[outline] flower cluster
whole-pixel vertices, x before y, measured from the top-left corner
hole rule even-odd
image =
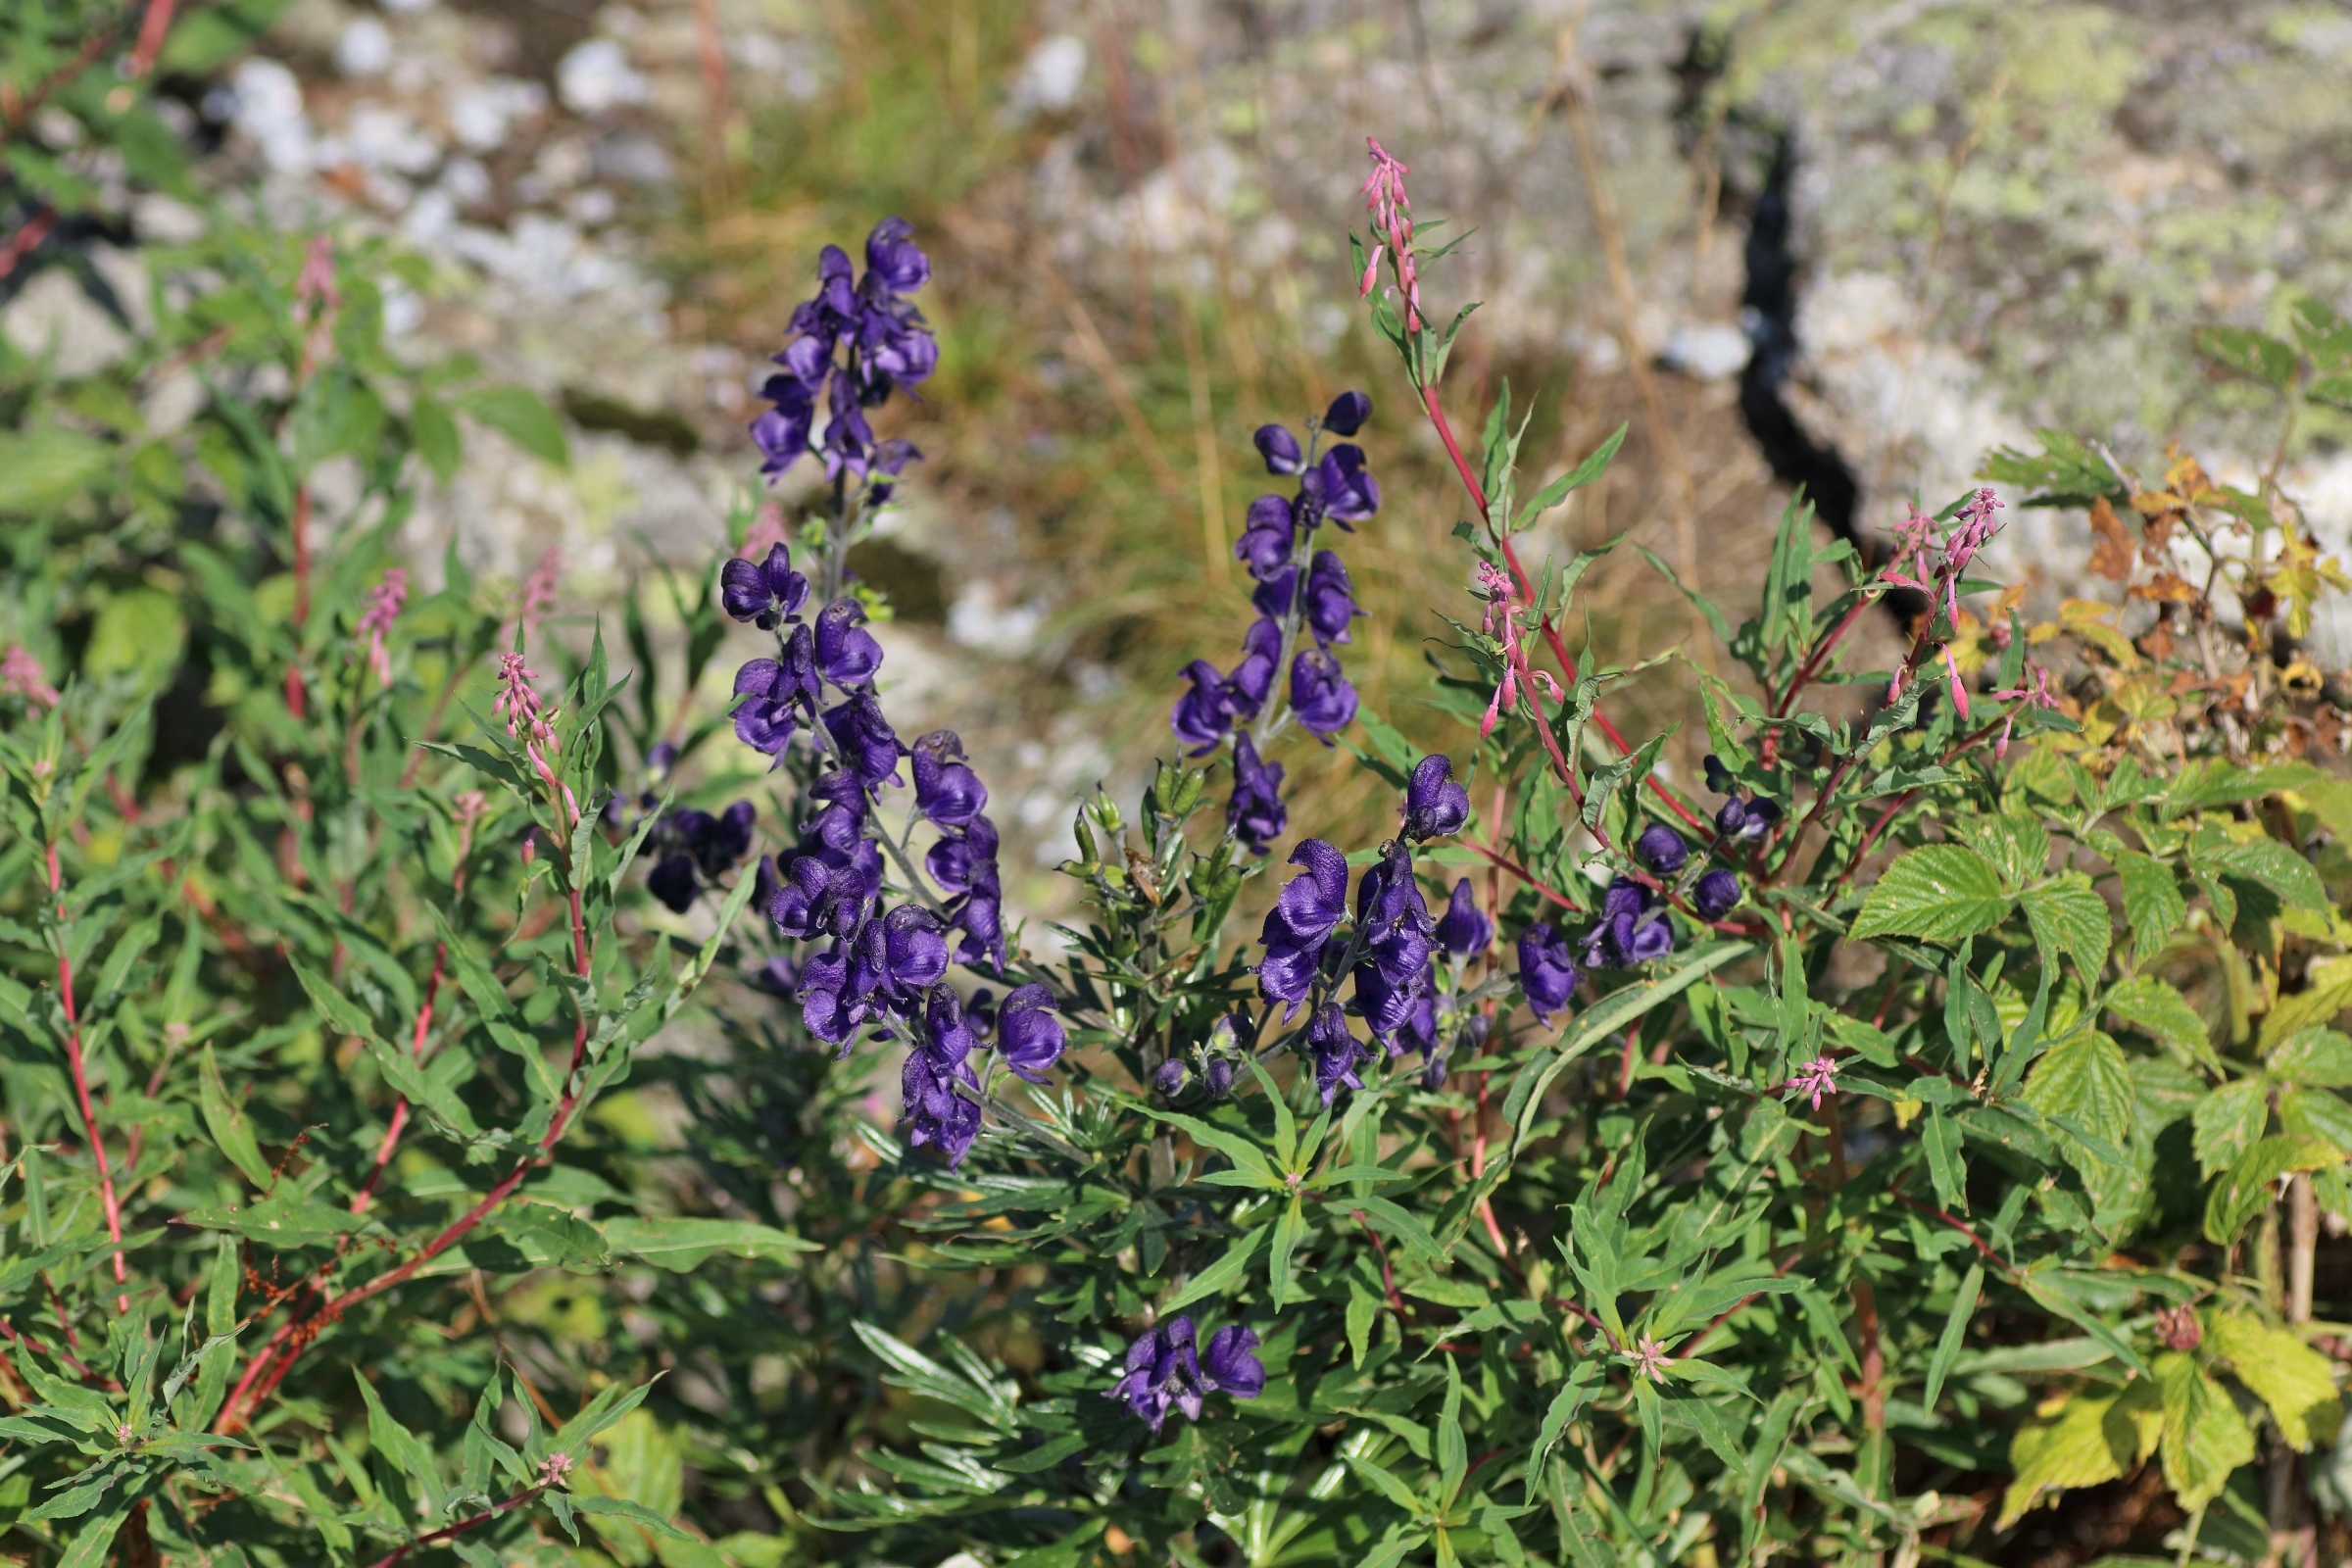
[[[1297,479],[1296,495],[1264,494],[1252,502],[1234,554],[1257,584],[1251,597],[1258,615],[1243,638],[1242,658],[1228,673],[1206,661],[1194,661],[1183,673],[1188,686],[1170,714],[1173,733],[1196,756],[1207,754],[1234,732],[1235,792],[1228,808],[1229,827],[1260,854],[1287,826],[1280,765],[1263,761],[1260,747],[1290,717],[1324,741],[1353,720],[1359,701],[1333,649],[1351,640],[1350,621],[1365,612],[1356,604],[1348,570],[1336,551],[1314,548],[1325,521],[1345,531],[1376,514],[1381,495],[1361,448],[1347,440],[1318,455],[1322,434],[1353,436],[1370,416],[1371,403],[1362,393],[1346,392],[1310,426],[1307,448],[1282,424],[1266,424],[1252,440],[1270,474]],[[1288,702],[1280,713],[1268,713],[1267,705],[1288,661]],[[1302,629],[1313,646],[1300,647]]]
[[[968,1008],[948,986],[930,990],[922,1011],[920,1038],[902,1068],[904,1110],[911,1125],[909,1143],[934,1148],[953,1166],[959,1165],[976,1139],[980,1127],[984,1085],[970,1060],[993,1028],[999,1063],[1027,1082],[1044,1083],[1044,1069],[1059,1058],[1067,1040],[1046,985],[1034,984],[1017,988],[992,1009],[987,989],[977,991]]]
[[[1204,1347],[1197,1345],[1195,1325],[1189,1316],[1179,1315],[1146,1331],[1133,1342],[1125,1355],[1121,1377],[1108,1395],[1122,1401],[1156,1435],[1172,1407],[1191,1420],[1199,1420],[1206,1394],[1223,1393],[1240,1399],[1254,1399],[1264,1388],[1267,1373],[1254,1351],[1261,1341],[1251,1329],[1232,1324],[1211,1334]]]
[[[719,877],[733,869],[750,850],[757,811],[752,801],[735,801],[718,814],[692,808],[670,811],[654,829],[648,844],[657,857],[647,884],[649,893],[674,912],[684,913],[704,886],[717,886]]]
[[[369,591],[364,612],[354,630],[354,636],[368,638],[367,663],[382,687],[388,689],[394,681],[385,638],[404,608],[408,592],[407,572],[398,566],[385,569],[379,583]]]
[[[792,568],[789,548],[778,542],[761,563],[731,559],[722,570],[722,603],[731,617],[775,633],[778,657],[748,660],[734,677],[736,736],[755,750],[779,760],[797,732],[821,720],[849,767],[871,786],[894,777],[901,748],[872,699],[870,683],[883,659],[879,644],[864,628],[865,611],[856,599],[838,598],[819,611],[813,626],[800,620],[809,592],[805,576]],[[842,692],[843,702],[819,713],[828,684]]]
[[[62,696],[47,680],[44,668],[36,658],[22,644],[11,644],[0,658],[0,697],[18,698],[35,706],[46,708],[57,706]],[[1279,782],[1279,769],[1275,769],[1276,779]]]
[[[905,440],[875,440],[864,412],[883,404],[897,386],[911,388],[932,374],[938,360],[938,347],[919,311],[906,297],[929,279],[930,260],[910,239],[911,225],[895,216],[878,222],[865,243],[866,271],[853,283],[853,262],[839,247],[827,245],[820,255],[816,295],[796,308],[789,322],[792,340],[773,360],[783,370],[767,379],[760,393],[772,406],[751,424],[751,435],[763,455],[762,473],[773,478],[809,451],[820,400],[828,416],[817,450],[829,480],[852,474],[868,482],[874,500],[886,499],[894,477],[921,454]]]

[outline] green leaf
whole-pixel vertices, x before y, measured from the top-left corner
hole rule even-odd
[[[2094,1029],[2078,1029],[2075,1034],[2053,1046],[2035,1062],[2023,1099],[2042,1115],[2076,1122],[2112,1144],[2128,1138],[2136,1116],[2136,1093],[2123,1052],[2110,1037]]]
[[[2110,990],[2104,1000],[2105,1010],[2147,1035],[2185,1059],[2219,1070],[2204,1019],[2171,983],[2149,974],[2128,979]]]
[[[372,1383],[355,1370],[355,1379],[368,1408],[369,1444],[396,1467],[416,1482],[418,1496],[423,1500],[428,1516],[442,1512],[442,1481],[436,1468],[431,1448],[386,1411]]]
[[[1849,935],[1858,940],[1886,935],[1909,935],[1948,945],[1997,924],[2007,912],[2009,904],[1993,864],[1973,849],[1954,844],[1936,844],[1910,851],[1890,863],[1868,895]]]
[[[2334,1444],[2342,1418],[2341,1399],[2333,1382],[2331,1362],[2289,1330],[2272,1328],[2248,1313],[2217,1310],[2206,1313],[2206,1344],[2213,1353],[2230,1361],[2232,1374],[2268,1405],[2285,1443],[2300,1453]]]
[[[1293,1254],[1305,1227],[1300,1198],[1294,1194],[1275,1222],[1269,1259],[1269,1282],[1272,1306],[1277,1312],[1282,1309],[1288,1298]]]
[[[653,1218],[621,1217],[604,1223],[604,1236],[613,1250],[672,1272],[689,1272],[718,1253],[745,1259],[786,1259],[795,1253],[821,1250],[817,1244],[755,1222],[705,1218]]]
[[[199,1063],[200,1111],[218,1149],[256,1189],[267,1191],[272,1184],[273,1176],[243,1114],[231,1102],[211,1046],[203,1047]]]
[[[1992,862],[2001,875],[2005,889],[2017,892],[2042,877],[2047,868],[2050,849],[2048,833],[2037,820],[2015,810],[1960,818],[1953,827],[1966,843]]]
[[[2331,1028],[2316,1027],[2303,1029],[2274,1048],[2267,1056],[2270,1074],[2286,1082],[2310,1088],[2339,1088],[2352,1086],[2352,1040]]]
[[[2049,1416],[2038,1416],[2020,1428],[2009,1446],[2014,1479],[2006,1492],[1996,1529],[2005,1530],[2035,1504],[2066,1490],[2094,1486],[2118,1478],[2155,1449],[2164,1428],[2163,1408],[2153,1388],[2142,1379],[2120,1393],[2077,1392]]]
[[[2329,904],[2316,868],[2290,847],[2268,837],[2245,843],[2192,844],[2192,859],[2212,873],[2260,885],[2290,906],[2314,909],[2327,909]]]
[[[582,1514],[622,1519],[651,1531],[656,1535],[669,1540],[690,1541],[696,1539],[667,1519],[639,1503],[624,1498],[574,1492],[568,1494],[572,1507]]]
[[[2169,1352],[2158,1357],[2155,1368],[2163,1401],[2162,1469],[2180,1506],[2194,1513],[2218,1496],[2231,1472],[2255,1457],[2253,1435],[2227,1392],[2188,1353]]]
[[[1727,644],[1732,641],[1732,633],[1722,612],[1711,601],[1685,583],[1671,565],[1646,547],[1637,544],[1636,549],[1656,571],[1681,592],[1690,604],[1700,612],[1719,640]]]
[[[2278,1111],[2282,1131],[2292,1134],[2305,1134],[2322,1139],[2352,1156],[2352,1104],[2331,1091],[2287,1088],[2279,1095]]]
[[[1981,1262],[1971,1266],[1957,1291],[1936,1348],[1930,1360],[1921,1401],[1923,1408],[1933,1412],[1942,1386],[1964,1343],[1966,1332],[1980,1297],[1984,1278],[1984,1268]]]
[[[2227,1084],[2203,1098],[2192,1112],[2192,1149],[2205,1180],[2236,1163],[2261,1139],[2268,1119],[2268,1087],[2260,1074]]]
[[[1612,795],[1621,788],[1637,789],[1648,775],[1663,745],[1673,732],[1672,728],[1653,737],[1635,752],[1593,770],[1587,791],[1582,819],[1588,828],[1598,827],[1601,814]]]
[[[2144,855],[2124,851],[2112,858],[2120,880],[2125,916],[2133,933],[2133,962],[2144,963],[2158,952],[2185,918],[2186,905],[2172,869]]]
[[[568,466],[568,445],[562,422],[540,396],[519,386],[497,386],[479,389],[454,399],[452,406],[506,435],[530,454],[558,466]]]
[[[58,1559],[56,1568],[102,1568],[122,1525],[137,1499],[125,1494],[109,1508],[91,1517],[74,1534],[65,1551]]]
[[[1161,1316],[1211,1295],[1221,1294],[1241,1281],[1257,1250],[1271,1238],[1273,1226],[1261,1225],[1234,1241],[1219,1259],[1195,1277],[1190,1283],[1160,1303],[1157,1310]]]
[[[1368,1481],[1394,1503],[1415,1518],[1423,1517],[1427,1511],[1426,1506],[1406,1484],[1385,1468],[1370,1460],[1350,1454],[1346,1456],[1349,1465],[1359,1476]]]
[[[2198,353],[2222,368],[2283,391],[2293,383],[2300,363],[2295,348],[2266,333],[2250,328],[2211,326],[2198,329],[2192,338]]]
[[[0,436],[0,514],[38,514],[54,510],[92,488],[115,465],[116,450],[101,440],[69,429],[50,427]]]
[[[1950,1210],[1966,1214],[1966,1168],[1962,1157],[1963,1136],[1959,1122],[1938,1108],[1931,1112],[1921,1134],[1928,1157],[1931,1177],[1940,1204]]]
[[[2025,891],[2018,899],[2047,962],[2058,953],[2072,957],[2085,981],[2097,984],[2106,959],[2111,932],[2109,908],[2083,872],[2070,870],[2051,883]]]
[[[1573,1367],[1566,1381],[1549,1401],[1536,1442],[1531,1450],[1525,1476],[1526,1497],[1531,1504],[1536,1501],[1542,1485],[1544,1461],[1583,1407],[1599,1376],[1599,1363],[1585,1359]]]
[[[2206,1239],[2222,1246],[2235,1242],[2248,1223],[2272,1201],[2274,1186],[2282,1175],[2321,1169],[2342,1162],[2346,1154],[2325,1139],[2305,1133],[2266,1136],[2249,1149],[2210,1192],[2204,1221]]]
[[[1156,1119],[1180,1129],[1197,1144],[1226,1154],[1237,1167],[1262,1179],[1260,1184],[1272,1190],[1284,1190],[1287,1185],[1266,1153],[1247,1136],[1217,1127],[1194,1117],[1146,1105],[1136,1106]]]
[[[333,1031],[365,1040],[377,1039],[376,1023],[361,1006],[338,991],[331,981],[311,967],[300,957],[289,955],[288,961],[322,1019]]]
[[[1521,508],[1513,523],[1514,529],[1524,528],[1542,512],[1559,504],[1574,490],[1592,483],[1600,477],[1621,446],[1630,426],[1627,422],[1622,424],[1568,474],[1554,479]]]
[[[440,483],[446,485],[454,478],[462,456],[462,440],[456,423],[439,404],[428,397],[417,396],[413,403],[410,416],[410,431],[416,450]]]
[[[230,1230],[253,1241],[283,1250],[318,1244],[360,1229],[364,1221],[347,1210],[286,1191],[252,1205],[206,1208],[187,1211],[181,1217],[182,1222],[204,1228]]]

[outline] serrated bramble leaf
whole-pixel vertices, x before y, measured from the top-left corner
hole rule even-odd
[[[2206,1342],[2213,1354],[2229,1360],[2232,1374],[2268,1405],[2285,1443],[2300,1453],[2333,1444],[2342,1421],[2342,1403],[2333,1380],[2331,1362],[2291,1331],[2271,1327],[2247,1312],[2212,1310],[2205,1317]]]
[[[1951,944],[1999,923],[2010,907],[1994,865],[1975,850],[1962,845],[1938,844],[1912,850],[1891,862],[1869,893],[1849,934],[1856,940],[1888,935],[1903,935]]]
[[[2109,949],[2111,922],[2108,907],[2093,889],[2088,877],[2080,871],[2070,871],[2048,884],[2027,890],[2018,898],[2038,945],[2049,957],[2061,954],[2073,958],[2084,980],[2094,984],[2099,980]]]
[[[2187,1353],[2170,1352],[2157,1358],[2155,1370],[2163,1403],[2162,1469],[2180,1506],[2193,1512],[2217,1497],[2230,1474],[2255,1456],[2253,1435],[2226,1390]]]

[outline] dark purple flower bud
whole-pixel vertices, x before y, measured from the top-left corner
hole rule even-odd
[[[848,688],[867,682],[882,662],[882,651],[873,637],[861,627],[867,613],[857,600],[845,599],[828,604],[818,615],[813,644],[816,663],[823,676],[837,686]]]
[[[762,412],[749,424],[750,433],[762,458],[760,473],[771,478],[782,473],[808,451],[814,414],[814,388],[799,375],[777,375],[766,378],[760,394],[774,406]]]
[[[1720,919],[1741,901],[1742,891],[1737,875],[1728,869],[1718,867],[1703,873],[1693,886],[1691,897],[1693,906],[1703,919],[1712,921]]]
[[[1302,477],[1302,487],[1312,498],[1322,515],[1345,526],[1368,519],[1377,513],[1381,499],[1379,485],[1364,466],[1365,457],[1360,447],[1345,442],[1324,456],[1311,473]]]
[[[878,222],[864,244],[869,281],[878,280],[881,286],[895,293],[908,293],[920,288],[930,276],[930,264],[926,254],[911,242],[912,224],[893,215]]]
[[[919,906],[910,904],[892,909],[878,925],[878,938],[886,985],[901,995],[916,993],[936,983],[944,974],[950,958],[938,917]]]
[[[1718,833],[1727,838],[1741,837],[1747,814],[1744,803],[1735,796],[1726,800],[1716,814],[1715,822]]]
[[[1152,1081],[1154,1091],[1164,1099],[1172,1101],[1181,1091],[1189,1077],[1189,1069],[1182,1057],[1169,1057],[1153,1072]]]
[[[1328,408],[1322,422],[1322,428],[1341,437],[1352,437],[1369,419],[1372,413],[1372,401],[1361,392],[1351,390],[1341,393]]]
[[[1345,856],[1325,840],[1307,839],[1296,848],[1288,861],[1305,869],[1285,886],[1265,919],[1260,939],[1268,951],[1259,970],[1261,990],[1269,1001],[1285,1002],[1293,1012],[1308,991],[1325,944],[1346,910],[1348,873]]]
[[[722,605],[732,619],[754,622],[765,631],[797,615],[808,593],[807,579],[791,567],[789,550],[783,543],[774,544],[762,564],[734,557],[724,564],[721,570]]]
[[[675,764],[678,759],[678,751],[675,745],[665,740],[655,743],[646,756],[646,767],[649,775],[657,779],[664,777]]]
[[[1319,649],[1302,650],[1295,659],[1291,669],[1290,703],[1301,725],[1316,736],[1325,738],[1344,728],[1355,717],[1359,698],[1335,658]]]
[[[945,729],[932,732],[917,741],[911,751],[916,808],[929,820],[944,827],[963,826],[986,806],[988,791],[964,760],[958,736]]]
[[[1191,750],[1192,756],[1202,756],[1218,744],[1231,723],[1224,679],[1215,666],[1198,659],[1187,665],[1183,673],[1192,686],[1180,699],[1171,713],[1171,728],[1177,739]]]
[[[1349,620],[1366,613],[1353,602],[1351,582],[1343,563],[1333,551],[1316,551],[1310,564],[1306,586],[1305,609],[1306,620],[1320,644],[1350,642]]]
[[[1420,841],[1457,833],[1466,822],[1470,804],[1466,788],[1450,778],[1450,760],[1443,754],[1431,754],[1416,764],[1408,784],[1404,809],[1404,835],[1409,839]]]
[[[1283,764],[1262,762],[1249,734],[1237,734],[1233,757],[1235,787],[1227,811],[1229,827],[1252,852],[1262,855],[1287,828],[1287,808],[1279,793],[1284,776]]]
[[[1706,776],[1708,787],[1714,793],[1728,795],[1736,793],[1737,783],[1716,754],[1709,753],[1702,760],[1702,765]]]
[[[1236,1069],[1232,1059],[1222,1055],[1211,1057],[1202,1069],[1204,1086],[1212,1100],[1220,1100],[1226,1097],[1230,1092]]]
[[[716,816],[699,812],[690,813],[697,819],[692,829],[681,834],[705,878],[712,880],[733,867],[750,849],[757,808],[751,801],[737,801]]]
[[[867,785],[896,782],[897,761],[903,748],[871,693],[859,693],[825,712],[822,720],[851,770]]]
[[[1447,1059],[1446,1054],[1440,1053],[1430,1056],[1421,1076],[1421,1086],[1425,1092],[1434,1094],[1443,1090],[1447,1076]]]
[[[1354,1069],[1365,1050],[1348,1031],[1346,1016],[1339,1006],[1328,1003],[1316,1012],[1309,1025],[1306,1040],[1319,1092],[1326,1106],[1330,1106],[1340,1086],[1360,1090],[1363,1086]]]
[[[648,875],[647,889],[657,900],[674,912],[683,913],[693,903],[697,890],[693,857],[682,852],[662,858]]]
[[[1259,426],[1254,433],[1253,441],[1271,474],[1284,475],[1299,473],[1302,464],[1302,454],[1298,439],[1285,427],[1274,422]]]
[[[1677,831],[1663,823],[1653,822],[1639,835],[1634,846],[1637,857],[1651,869],[1662,875],[1671,875],[1679,871],[1688,859],[1689,850],[1687,843]]]
[[[1245,530],[1234,548],[1235,558],[1243,562],[1252,578],[1263,582],[1289,564],[1294,547],[1296,530],[1291,501],[1279,495],[1261,495],[1250,505]]]
[[[1219,1330],[1209,1338],[1200,1355],[1204,1387],[1210,1392],[1220,1392],[1242,1399],[1253,1399],[1264,1389],[1267,1374],[1254,1351],[1260,1342],[1255,1332],[1236,1324]]]
[[[1546,921],[1529,926],[1519,939],[1518,950],[1521,991],[1541,1022],[1548,1027],[1552,1015],[1566,1006],[1580,978],[1565,937]]]
[[[1456,958],[1483,953],[1492,940],[1492,924],[1476,903],[1469,878],[1457,880],[1445,914],[1437,922],[1435,934],[1438,945]]]
[[[1754,798],[1745,803],[1740,837],[1747,839],[1763,838],[1782,814],[1778,804],[1768,799]]]
[[[1064,1028],[1054,1015],[1051,992],[1042,983],[1019,987],[1006,996],[999,1013],[998,1031],[1000,1054],[1008,1068],[1032,1084],[1045,1083],[1044,1070],[1060,1057],[1066,1043]]]

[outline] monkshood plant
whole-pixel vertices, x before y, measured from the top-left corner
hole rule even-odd
[[[903,1211],[911,1261],[947,1278],[986,1269],[1039,1348],[1015,1373],[963,1334],[923,1346],[856,1325],[908,1421],[856,1475],[811,1480],[811,1523],[871,1538],[832,1549],[859,1561],[1595,1564],[1984,1554],[2079,1491],[2154,1465],[2168,1498],[2143,1515],[2151,1548],[2244,1561],[2312,1542],[2311,1481],[2341,1424],[2334,1364],[2313,1342],[2320,1213],[2347,1211],[2352,1042],[2330,1026],[2352,996],[2351,931],[2334,909],[2352,796],[2316,761],[2342,755],[2342,721],[2291,668],[2314,595],[2342,579],[2276,485],[2234,493],[2180,459],[2159,486],[2067,437],[1990,460],[2015,502],[2088,508],[2131,591],[2029,624],[2021,596],[1980,576],[2007,507],[1989,487],[1909,519],[1875,560],[1818,540],[1801,505],[1784,514],[1756,611],[1739,624],[1691,593],[1740,676],[1698,675],[1708,727],[1701,792],[1609,721],[1608,692],[1637,673],[1579,658],[1575,591],[1603,549],[1529,566],[1522,530],[1602,470],[1618,444],[1523,497],[1507,388],[1465,451],[1442,398],[1450,327],[1431,320],[1404,166],[1373,144],[1360,287],[1462,482],[1465,605],[1439,608],[1431,701],[1458,725],[1448,751],[1424,756],[1356,700],[1340,658],[1354,611],[1337,534],[1378,524],[1371,398],[1349,392],[1298,436],[1269,425],[1253,441],[1286,492],[1259,498],[1236,551],[1257,587],[1238,664],[1191,664],[1170,720],[1178,745],[1133,813],[1098,795],[1076,819],[1087,922],[1060,928],[1067,963],[965,942],[968,993],[932,946],[905,964],[888,937],[955,919],[872,807],[855,837],[827,838],[850,790],[820,785],[848,745],[808,747],[804,849],[770,900],[771,924],[795,943],[810,1035],[904,1045],[906,1142],[865,1141],[885,1173],[932,1192]],[[1270,753],[1291,730],[1348,749],[1398,791],[1398,829],[1378,845],[1323,840]],[[955,861],[972,783],[926,786],[952,742],[911,747],[915,807]],[[1293,866],[1255,937],[1228,929],[1238,889]],[[1891,667],[1858,665],[1859,631],[1912,603]],[[829,462],[835,501],[807,537],[834,540],[855,489]],[[826,896],[858,911],[820,930],[802,911]]]

